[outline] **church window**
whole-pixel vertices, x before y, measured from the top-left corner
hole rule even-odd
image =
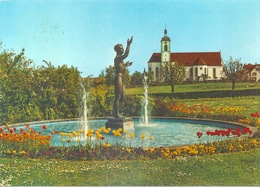
[[[207,72],[207,69],[205,67],[204,69],[204,73],[206,76]]]
[[[149,71],[151,71],[151,67],[149,67]]]
[[[156,67],[156,78],[160,77],[159,76],[159,69],[160,68]]]
[[[253,75],[251,76],[257,76],[257,73],[255,72],[251,74]]]
[[[199,76],[198,75],[198,68],[196,66],[195,71],[195,77]]]
[[[215,79],[216,75],[216,68],[213,68],[213,76]]]
[[[190,68],[190,78],[193,78],[193,70],[194,69]]]

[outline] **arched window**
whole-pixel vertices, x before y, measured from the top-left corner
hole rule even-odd
[[[251,76],[257,76],[257,73],[255,72],[251,74],[253,75]]]
[[[195,71],[195,77],[199,76],[198,75],[198,68],[196,66]]]
[[[156,67],[156,78],[160,77],[159,76],[159,69],[160,68]]]
[[[168,46],[166,45],[164,45],[164,51],[168,51]]]
[[[213,78],[217,77],[216,76],[216,68],[213,68]]]
[[[190,68],[190,78],[193,78],[193,68]]]

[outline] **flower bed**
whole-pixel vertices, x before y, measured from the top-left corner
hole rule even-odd
[[[260,114],[258,112],[252,113],[251,112],[250,117],[244,116],[242,116],[242,112],[246,110],[246,108],[242,107],[228,107],[230,106],[211,108],[202,104],[187,105],[180,103],[176,103],[167,107],[172,112],[170,116],[181,117],[204,118],[218,120],[236,122],[244,124],[253,126],[259,129],[260,127],[260,117],[259,119]]]

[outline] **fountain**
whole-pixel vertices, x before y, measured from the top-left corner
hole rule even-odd
[[[131,144],[132,147],[148,146],[158,147],[163,146],[180,146],[192,144],[197,143],[205,143],[209,141],[215,141],[229,139],[237,136],[232,134],[228,137],[216,136],[209,136],[205,135],[206,131],[224,130],[230,128],[233,130],[242,126],[228,124],[224,122],[217,122],[201,120],[182,119],[166,118],[154,118],[150,119],[150,125],[146,126],[141,123],[139,118],[133,118],[134,128],[127,129],[127,133],[122,140],[126,144]],[[62,122],[57,122],[43,123],[47,126],[48,132],[42,132],[48,134],[49,132],[57,130],[63,132],[70,133],[78,130],[76,125],[81,121],[64,121]],[[93,119],[88,121],[88,125],[89,129],[97,130],[100,129],[106,125],[107,119],[101,119],[93,120]],[[59,146],[63,145],[60,135],[53,135],[51,142],[52,145]],[[106,142],[113,143],[115,137],[111,134],[107,134],[103,133]],[[153,141],[149,142],[149,141],[142,142],[141,136],[143,133],[146,137],[153,136]],[[42,130],[42,123],[31,125],[34,130],[38,131]],[[203,136],[200,138],[197,137],[197,132],[204,132]],[[86,139],[83,138],[80,143],[84,146],[86,142]],[[135,138],[133,139],[129,137],[129,133],[134,133]],[[78,142],[74,141],[69,144],[74,145],[78,144]],[[19,130],[20,126],[16,128]]]
[[[144,89],[144,125],[146,125],[147,127],[148,123],[148,82],[147,84],[148,76],[147,78],[145,68],[143,73],[144,75],[143,81]]]
[[[87,100],[88,93],[86,91],[84,86],[82,82],[81,81],[80,86],[81,86],[83,95],[82,96],[83,106],[82,110],[83,108],[83,115],[81,117],[81,127],[83,130],[85,135],[87,133],[88,129],[88,115]]]

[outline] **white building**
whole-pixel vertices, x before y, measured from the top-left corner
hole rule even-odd
[[[148,63],[148,70],[154,72],[154,77],[153,82],[160,78],[159,76],[161,63],[166,62],[177,62],[184,65],[186,70],[186,75],[185,80],[195,80],[202,75],[208,75],[208,80],[221,80],[224,76],[223,69],[223,65],[220,52],[181,52],[177,53],[171,52],[171,41],[167,34],[166,28],[164,31],[164,35],[161,40],[161,53],[153,53]]]
[[[254,64],[256,65],[248,64],[246,65],[244,65],[245,73],[245,78],[244,76],[245,80],[247,80],[260,81],[260,64]]]

